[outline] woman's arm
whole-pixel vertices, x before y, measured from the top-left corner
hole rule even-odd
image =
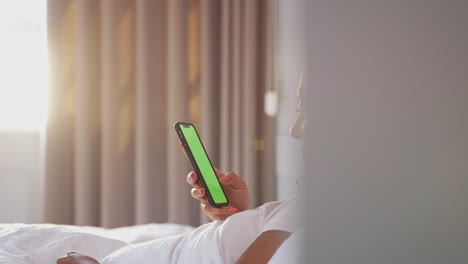
[[[269,261],[276,251],[285,240],[289,237],[291,233],[289,232],[277,230],[271,230],[261,234],[246,250],[241,256],[235,264],[266,263]]]
[[[73,252],[68,252],[66,256],[63,257],[58,259],[56,263],[59,264],[100,264],[98,261],[88,256],[83,255],[79,253]]]

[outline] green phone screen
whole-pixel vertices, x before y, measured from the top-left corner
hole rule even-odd
[[[208,189],[212,196],[213,200],[216,204],[227,203],[227,199],[218,180],[218,179],[211,164],[195,129],[192,125],[180,125],[181,130],[191,151],[197,165],[200,171]]]

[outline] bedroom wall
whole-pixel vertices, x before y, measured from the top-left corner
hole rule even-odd
[[[301,74],[304,70],[304,37],[306,32],[304,22],[301,16],[299,1],[287,1],[279,0],[277,3],[277,54],[276,62],[277,68],[277,82],[279,93],[279,110],[277,118],[276,151],[277,191],[277,195],[279,199],[293,193],[297,190],[296,180],[302,172],[302,160],[300,156],[300,143],[291,136],[289,131],[297,116],[297,99],[296,92]]]
[[[308,83],[311,120],[308,164],[314,175],[308,186],[309,203],[307,208],[310,234],[308,245],[309,263],[400,263],[405,264],[468,263],[468,22],[468,1],[435,1],[431,0],[391,1],[355,1],[315,0],[310,2],[309,16],[310,42],[310,78]]]
[[[36,131],[29,132],[21,131],[0,131],[0,223],[36,223],[41,222],[41,192],[42,186],[41,179],[40,144],[40,133]]]

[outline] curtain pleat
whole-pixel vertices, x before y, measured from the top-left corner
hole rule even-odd
[[[168,186],[166,146],[167,136],[170,131],[166,130],[167,116],[167,105],[166,100],[167,96],[166,77],[167,72],[166,63],[167,44],[165,36],[167,31],[166,14],[167,10],[166,1],[162,0],[144,0],[137,2],[137,17],[136,56],[137,60],[136,69],[136,87],[137,91],[136,104],[136,172],[136,223],[140,224],[152,222],[162,222],[167,221],[168,201],[167,197],[168,193],[167,188],[159,188],[155,192],[155,186]]]
[[[241,46],[241,59],[241,83],[239,89],[242,91],[241,98],[242,105],[244,106],[241,112],[241,130],[239,134],[242,148],[240,156],[242,172],[246,180],[247,185],[254,190],[258,190],[258,178],[259,172],[258,167],[257,152],[255,148],[255,142],[257,136],[259,117],[251,114],[257,111],[257,102],[259,82],[257,78],[258,74],[257,68],[262,67],[258,61],[259,56],[258,33],[258,28],[251,25],[259,25],[258,1],[245,1],[242,12],[243,16],[242,20],[243,22],[241,31],[243,35]],[[258,204],[258,196],[255,195],[250,198],[252,206]]]
[[[74,17],[75,7],[72,0],[52,0],[47,3],[48,36],[49,62],[49,104],[46,137],[47,147],[45,160],[46,164],[44,197],[45,203],[44,208],[45,222],[70,224],[74,222],[74,144],[75,92],[74,75],[75,69],[74,42],[74,30],[75,24]]]
[[[196,124],[214,165],[225,171],[234,171],[245,179],[252,195],[252,206],[274,199],[274,153],[266,154],[264,150],[273,151],[273,119],[264,116],[262,96],[267,85],[264,63],[269,56],[263,48],[267,42],[262,21],[266,11],[262,8],[271,0],[137,0],[48,0],[48,18],[50,78],[50,105],[46,139],[45,222],[113,227],[156,222],[171,222],[196,226],[209,220],[200,211],[199,204],[190,197],[190,188],[185,179],[191,168],[180,148],[173,126],[176,121],[188,121]]]
[[[221,28],[221,18],[220,20],[221,5],[219,0],[202,0],[200,4],[201,6],[201,56],[200,95],[201,99],[200,103],[201,107],[200,132],[201,136],[204,140],[204,145],[206,149],[210,154],[211,162],[216,166],[220,166],[219,153],[220,143],[219,145],[220,135],[220,116],[219,112],[220,102],[220,70],[219,66],[221,61],[219,54],[221,47],[221,40],[220,36]],[[209,221],[205,215],[201,214],[200,222],[204,223]]]
[[[275,175],[275,167],[271,164],[276,164],[275,159],[275,136],[276,120],[265,115],[259,115],[257,125],[258,130],[256,135],[255,146],[257,153],[257,165],[258,171],[257,176],[257,191],[256,195],[258,199],[257,203],[261,204],[269,201],[275,197],[276,188],[266,188],[263,186],[276,186],[276,177],[271,175]],[[257,56],[258,61],[258,65],[263,65],[264,69],[257,72],[258,87],[263,87],[267,90],[274,91],[278,91],[276,86],[277,82],[275,78],[276,67],[274,54],[278,54],[275,49],[276,37],[275,32],[276,10],[275,2],[270,0],[260,0],[258,3],[259,17],[258,21],[259,25],[258,34],[258,52]],[[264,91],[257,89],[258,94],[257,99],[257,112],[264,112]]]
[[[221,98],[220,113],[221,117],[220,124],[220,169],[226,171],[233,166],[231,164],[232,159],[230,147],[231,147],[231,132],[232,122],[231,111],[229,111],[234,104],[232,101],[232,91],[231,87],[232,77],[231,70],[232,72],[232,55],[231,51],[232,49],[231,36],[232,32],[231,27],[231,18],[232,20],[231,8],[233,1],[227,0],[222,0],[221,5],[221,12],[222,16],[221,21],[221,30],[224,34],[221,34],[221,81],[220,94]]]
[[[242,103],[241,96],[243,88],[241,86],[242,74],[241,67],[243,58],[241,55],[242,32],[241,32],[243,20],[242,6],[244,1],[231,1],[232,14],[230,23],[232,27],[231,41],[232,45],[231,55],[232,67],[232,80],[231,84],[232,96],[231,100],[232,104],[231,109],[227,109],[231,114],[232,121],[231,126],[232,145],[225,151],[232,151],[231,166],[228,170],[236,171],[237,173],[246,177],[243,173],[242,168],[241,140],[242,134],[238,132],[242,131],[241,115],[243,107],[248,107],[248,105]]]
[[[76,111],[74,147],[75,151],[74,186],[75,207],[74,208],[74,222],[79,225],[100,225],[100,193],[101,181],[100,177],[101,163],[101,100],[100,37],[100,5],[99,1],[88,1],[76,1],[76,34],[81,37],[76,38],[76,105],[85,107],[79,107],[79,111]]]
[[[135,43],[134,20],[135,15],[134,0],[103,0],[102,5],[102,54],[101,58],[102,86],[102,145],[101,160],[102,164],[101,171],[102,182],[101,189],[101,225],[108,227],[112,227],[130,225],[134,223],[135,195],[134,185],[135,165],[135,94],[134,47]]]
[[[169,25],[168,38],[168,121],[167,125],[168,137],[167,153],[169,158],[168,165],[168,187],[171,191],[168,196],[168,206],[169,208],[168,221],[186,224],[193,224],[194,220],[198,221],[199,206],[190,201],[191,198],[186,185],[185,176],[189,170],[188,165],[179,147],[178,139],[174,131],[174,123],[179,120],[187,120],[189,115],[188,111],[187,70],[187,59],[186,55],[187,51],[185,45],[187,38],[187,32],[185,27],[187,10],[187,1],[183,0],[172,0],[168,2],[168,21]]]
[[[264,93],[258,76],[266,67],[259,62],[261,50],[259,43],[259,34],[260,16],[259,1],[222,1],[222,44],[221,101],[227,105],[221,107],[221,146],[221,162],[223,170],[232,170],[243,176],[249,187],[254,190],[261,189],[258,183],[261,173],[258,156],[259,149],[256,148],[257,140],[262,137],[259,132],[259,128],[262,121],[261,115],[252,115],[252,113],[264,111],[258,107],[259,104],[263,106],[263,102],[258,98]],[[260,199],[259,192],[254,192],[251,198],[252,207],[259,204]],[[267,142],[273,144],[272,138]]]

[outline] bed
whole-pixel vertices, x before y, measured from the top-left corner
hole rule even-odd
[[[131,251],[133,246],[150,243],[156,239],[162,240],[195,230],[189,226],[165,223],[167,224],[151,224],[111,229],[92,227],[84,227],[61,225],[42,224],[38,225],[14,224],[0,224],[0,264],[46,264],[55,263],[58,258],[73,250],[95,258],[101,260],[113,252],[120,250],[126,250]],[[303,263],[300,252],[301,238],[298,232],[293,234],[282,245],[269,263],[273,264],[286,263]],[[142,263],[152,263],[152,256],[146,252]],[[201,253],[209,256],[209,249]],[[185,263],[179,260],[172,263]],[[117,260],[115,263],[124,264]]]
[[[55,263],[57,259],[72,250],[100,259],[112,252],[132,244],[139,243],[192,231],[194,227],[172,224],[154,224],[142,225],[112,229],[108,229],[93,227],[84,227],[46,224],[36,225],[14,224],[4,224],[0,226],[0,263],[3,264],[24,264],[46,264]]]

